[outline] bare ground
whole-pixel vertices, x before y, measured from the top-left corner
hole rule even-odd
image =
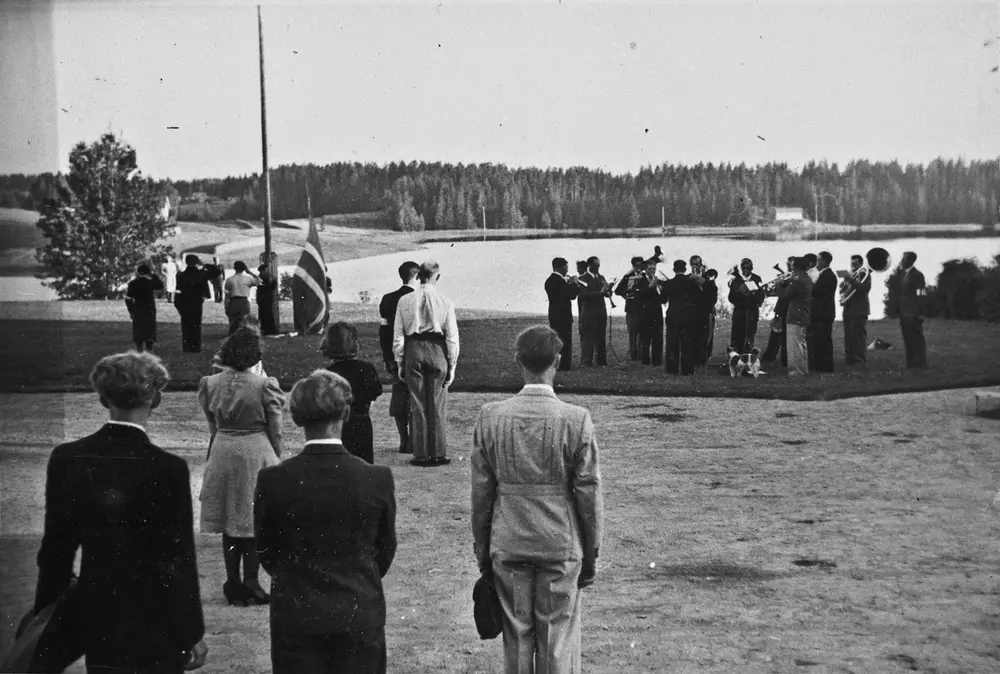
[[[997,421],[972,416],[973,398],[968,390],[809,403],[723,399],[565,396],[591,409],[601,440],[607,526],[596,585],[586,594],[583,653],[586,672],[698,671],[713,672],[1000,672],[1000,606],[996,576],[999,566],[997,511],[988,508],[1000,475]],[[455,394],[448,409],[452,465],[442,469],[416,469],[394,452],[396,442],[383,397],[375,404],[377,462],[392,465],[397,484],[399,552],[386,581],[390,672],[501,672],[500,642],[478,640],[471,618],[471,588],[476,576],[468,525],[468,460],[472,421],[480,405],[501,395]],[[102,411],[94,395],[0,395],[2,485],[0,654],[9,648],[13,623],[29,605],[35,580],[34,558],[42,526],[45,461],[54,443],[91,432],[103,421]],[[217,537],[197,535],[210,656],[206,671],[269,672],[267,610],[227,608],[220,593],[224,575]],[[170,394],[149,428],[154,442],[189,459],[194,495],[198,494],[207,431],[192,394]],[[286,420],[289,447],[300,447],[302,434]]]

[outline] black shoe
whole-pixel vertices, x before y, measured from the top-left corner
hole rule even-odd
[[[411,465],[422,467],[427,467],[433,465],[431,458],[415,458],[410,461]]]
[[[244,581],[243,586],[247,594],[247,601],[248,605],[266,605],[270,603],[270,595],[262,589],[258,581],[253,581],[251,584]]]
[[[440,466],[447,465],[451,463],[451,459],[446,457],[437,457],[430,459],[429,466]]]
[[[246,607],[249,603],[249,599],[252,593],[241,583],[231,581],[227,581],[223,587],[224,596],[230,606]]]

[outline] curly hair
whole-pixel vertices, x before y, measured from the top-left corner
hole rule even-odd
[[[224,340],[219,351],[219,359],[221,364],[232,368],[238,371],[246,370],[261,360],[262,354],[262,349],[260,333],[256,329],[246,326],[241,326],[231,335]]]
[[[320,423],[336,422],[344,419],[353,400],[353,396],[350,384],[345,378],[327,370],[316,370],[307,377],[296,382],[289,396],[289,406],[294,423],[299,426]]]
[[[94,389],[109,405],[122,410],[136,409],[151,403],[157,393],[162,391],[170,380],[169,374],[159,358],[153,354],[131,351],[104,357],[96,364],[91,373],[90,380]]]
[[[334,359],[344,359],[355,358],[358,354],[359,348],[358,331],[356,327],[346,322],[337,322],[330,326],[321,345],[321,351],[326,357]]]

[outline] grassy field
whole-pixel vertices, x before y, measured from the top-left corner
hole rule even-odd
[[[717,368],[701,369],[692,377],[667,376],[663,370],[627,361],[625,319],[612,320],[611,346],[607,368],[579,368],[579,344],[575,343],[573,371],[558,376],[560,390],[577,393],[764,398],[811,400],[968,386],[1000,384],[1000,325],[930,319],[925,325],[931,367],[921,371],[907,371],[896,321],[875,321],[869,325],[869,339],[879,336],[895,345],[891,351],[869,352],[869,363],[865,369],[850,369],[843,365],[843,337],[840,323],[834,329],[836,372],[797,380],[787,377],[783,368],[764,367],[768,373],[757,380],[720,375]],[[131,328],[122,302],[77,302],[69,303],[0,303],[0,358],[5,365],[0,391],[13,392],[88,390],[88,371],[101,356],[130,348]],[[453,391],[516,391],[520,383],[513,365],[513,339],[522,328],[544,321],[544,317],[506,316],[460,312],[461,356]],[[161,302],[159,318],[160,354],[172,375],[173,390],[194,390],[200,377],[210,372],[210,360],[228,331],[221,304],[206,303],[202,354],[183,354],[180,349],[179,318],[172,306]],[[265,340],[265,370],[289,389],[296,379],[325,363],[319,352],[319,336]],[[362,342],[362,358],[381,366],[376,306],[370,305],[336,305],[333,311],[334,320],[346,320],[359,326]],[[716,333],[715,364],[722,362],[721,346],[728,341],[730,324],[722,319]],[[281,314],[287,327],[292,314],[290,303],[284,303]],[[766,325],[761,324],[756,341],[763,347],[767,338]]]
[[[997,421],[970,416],[972,397],[966,390],[823,402],[567,395],[564,399],[591,409],[600,442],[607,522],[596,584],[584,595],[584,672],[810,672],[815,673],[888,672],[986,673],[1000,671],[998,517],[988,506],[1000,477],[1000,456],[996,452]],[[502,672],[500,641],[479,641],[471,617],[471,592],[476,573],[469,530],[469,458],[472,422],[480,406],[503,395],[461,393],[451,396],[448,411],[449,454],[456,460],[444,469],[417,469],[395,452],[396,440],[384,395],[374,404],[376,462],[391,466],[397,486],[399,550],[386,580],[389,671],[400,674]],[[44,472],[48,453],[57,442],[94,432],[105,416],[94,394],[0,394],[0,473],[3,519],[0,528],[0,655],[9,647],[13,626],[31,602],[44,506]],[[221,592],[224,572],[218,536],[196,534],[209,656],[206,672],[270,672],[267,609],[226,607]],[[169,393],[148,428],[154,442],[189,461],[196,513],[208,430],[193,393]],[[301,447],[302,435],[286,417],[285,432],[291,455]]]

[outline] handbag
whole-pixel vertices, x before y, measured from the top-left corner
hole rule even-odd
[[[770,325],[770,330],[778,334],[783,333],[784,329],[783,322],[780,316],[776,316],[772,318]]]
[[[79,600],[76,579],[74,578],[66,592],[36,615],[29,611],[20,622],[15,643],[0,666],[0,672],[61,672],[85,654],[84,634],[79,618]]]
[[[473,589],[474,617],[477,629],[481,639],[494,639],[502,633],[503,625],[503,610],[491,575],[483,574],[476,582]]]

